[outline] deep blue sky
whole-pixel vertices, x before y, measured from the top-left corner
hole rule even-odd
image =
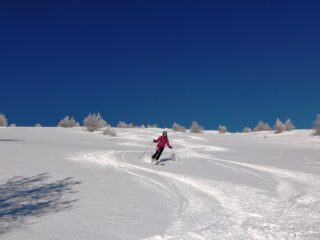
[[[33,125],[38,122],[44,125],[54,125],[66,115],[71,115],[80,121],[90,112],[100,112],[109,123],[115,124],[120,120],[140,124],[156,123],[160,126],[171,126],[174,121],[189,127],[192,120],[196,120],[206,128],[216,129],[219,124],[224,124],[231,130],[241,130],[245,126],[254,127],[259,120],[268,121],[272,126],[276,117],[284,119],[291,118],[298,128],[309,128],[320,109],[320,1],[129,1],[22,1],[0,0],[0,112],[6,113],[9,121],[21,125]]]

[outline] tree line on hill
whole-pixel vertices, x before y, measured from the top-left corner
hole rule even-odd
[[[83,121],[83,125],[87,131],[92,132],[103,129],[103,134],[111,136],[116,136],[116,131],[102,118],[101,114],[97,113],[89,114]],[[275,122],[273,129],[265,122],[261,121],[252,129],[248,127],[243,128],[243,133],[257,132],[266,131],[273,131],[278,134],[287,131],[292,131],[295,127],[292,121],[289,119],[284,122],[277,118]],[[172,130],[176,132],[187,132],[187,130],[192,133],[203,133],[204,128],[195,121],[194,120],[188,130],[186,127],[177,123],[173,123]],[[76,121],[73,117],[66,116],[61,120],[59,121],[57,126],[65,128],[80,127],[80,123]],[[117,124],[117,128],[157,128],[157,124],[140,125],[136,125],[132,123],[128,123],[121,121]],[[4,113],[0,113],[0,127],[16,127],[16,124],[8,124],[8,120]],[[320,135],[320,114],[317,114],[315,119],[313,123],[314,135]],[[223,125],[219,125],[217,131],[222,134],[229,132],[228,131],[227,127]],[[38,122],[34,127],[42,127]]]

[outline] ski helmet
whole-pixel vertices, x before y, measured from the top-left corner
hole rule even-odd
[[[163,135],[166,136],[167,136],[167,131],[163,131]]]

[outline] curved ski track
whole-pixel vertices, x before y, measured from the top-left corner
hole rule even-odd
[[[319,214],[317,210],[320,206],[319,195],[320,178],[316,175],[290,171],[276,168],[238,162],[215,158],[207,158],[208,160],[229,168],[233,167],[255,175],[261,173],[268,174],[278,182],[276,189],[278,196],[273,196],[267,191],[246,186],[220,181],[211,180],[167,172],[152,165],[148,167],[133,164],[126,161],[126,153],[114,151],[81,154],[83,155],[72,159],[89,163],[96,163],[102,166],[116,169],[125,172],[143,180],[172,198],[177,205],[176,215],[172,216],[170,227],[164,233],[146,238],[145,240],[216,239],[302,239],[317,239],[319,235]]]

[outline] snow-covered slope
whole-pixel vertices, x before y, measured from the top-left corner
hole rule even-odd
[[[154,144],[143,157],[139,158],[144,151],[161,132],[161,129],[117,129],[118,136],[114,137],[103,136],[100,132],[88,133],[79,128],[70,129],[54,128],[0,128],[0,239],[146,239],[150,240],[205,239],[320,239],[320,138],[312,136],[310,131],[300,130],[282,134],[265,133],[235,134],[220,135],[214,132],[207,132],[203,134],[177,133],[169,132],[169,138],[174,148],[175,159],[170,149],[166,149],[158,166],[150,164],[150,156],[154,149]]]

